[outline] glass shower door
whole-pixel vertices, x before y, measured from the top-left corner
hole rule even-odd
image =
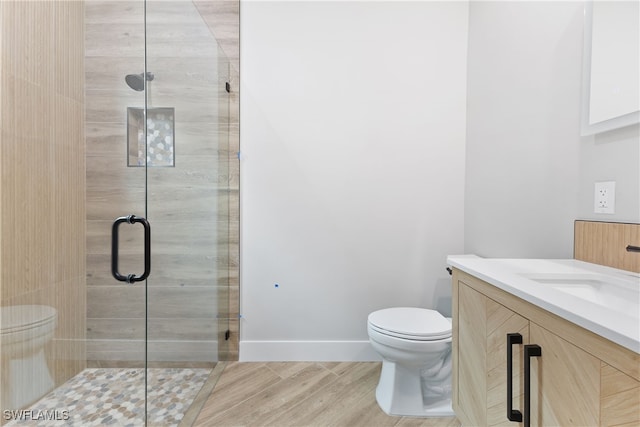
[[[145,425],[146,381],[146,283],[133,281],[144,274],[145,233],[137,219],[146,215],[146,167],[128,167],[127,154],[128,108],[145,109],[145,92],[136,82],[145,75],[145,5],[143,0],[47,1],[4,1],[0,1],[0,97],[1,163],[0,200],[0,407],[3,425],[43,424],[70,425]],[[114,219],[134,214],[137,218],[118,223],[116,269],[126,281],[115,281],[112,275],[112,235]]]
[[[179,1],[146,2],[146,71],[154,76],[146,85],[147,102],[146,115],[147,218],[152,225],[151,274],[147,280],[148,424],[153,425],[171,425],[196,416],[198,408],[189,409],[191,403],[209,376],[227,342],[229,294],[229,148],[229,64],[198,7],[205,2]]]
[[[71,415],[80,415],[81,423],[114,424],[142,426],[146,421],[147,300],[145,275],[149,273],[148,259],[154,229],[145,222],[147,169],[145,164],[132,164],[130,152],[135,142],[145,140],[144,111],[146,104],[145,88],[150,77],[145,70],[145,2],[141,0],[98,0],[85,3],[85,116],[86,150],[87,307],[86,311],[87,333],[87,368],[79,378],[94,397],[85,398],[87,409]]]
[[[102,151],[89,170],[102,172],[90,180],[91,199],[87,203],[99,224],[89,217],[90,233],[102,234],[108,224],[112,233],[111,266],[105,266],[105,256],[90,271],[97,277],[110,269],[112,277],[89,294],[91,333],[103,333],[94,343],[92,354],[98,367],[107,367],[136,381],[130,388],[138,405],[144,404],[143,419],[148,425],[172,426],[197,415],[197,408],[190,409],[191,403],[204,384],[228,342],[230,201],[229,190],[229,64],[193,1],[106,1],[89,6],[100,10],[103,21],[108,16],[118,17],[114,28],[95,28],[106,32],[115,31],[127,42],[101,63],[103,72],[116,77],[111,94],[112,115],[98,125],[102,132],[118,134],[117,145],[110,154]],[[102,48],[102,56],[111,51]]]

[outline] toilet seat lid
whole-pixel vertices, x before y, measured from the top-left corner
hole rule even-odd
[[[451,322],[437,311],[428,309],[409,307],[397,307],[387,309],[379,310],[370,314],[368,318],[369,323],[372,327],[380,332],[403,338],[421,340],[434,340],[446,338],[451,336]]]
[[[38,305],[18,305],[16,306],[6,306],[0,307],[0,329],[1,333],[17,332],[18,331],[36,327],[37,326],[51,321],[56,317],[57,313],[56,309],[50,306]]]

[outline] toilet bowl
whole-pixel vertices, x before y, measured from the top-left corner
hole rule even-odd
[[[376,392],[376,400],[383,411],[389,415],[423,417],[442,417],[454,415],[451,404],[451,321],[434,310],[408,307],[397,307],[375,311],[368,316],[368,333],[371,345],[383,360],[382,370]]]
[[[39,305],[0,306],[0,351],[2,363],[1,408],[5,410],[20,409],[37,400],[52,389],[54,384],[47,365],[44,350],[45,345],[50,341],[53,336],[56,325],[57,312],[53,307]]]

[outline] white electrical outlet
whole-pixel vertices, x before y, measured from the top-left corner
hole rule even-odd
[[[594,213],[615,214],[615,181],[610,181],[606,182],[595,182],[594,205]]]

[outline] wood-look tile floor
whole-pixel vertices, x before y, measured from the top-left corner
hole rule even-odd
[[[461,426],[456,418],[424,418],[392,417],[385,414],[378,406],[375,399],[375,391],[381,367],[381,363],[371,362],[308,363],[253,363],[231,362],[226,365],[215,387],[203,406],[194,424],[199,427],[230,426],[319,427],[331,426],[352,427],[362,426],[401,427],[443,426],[452,427]]]

